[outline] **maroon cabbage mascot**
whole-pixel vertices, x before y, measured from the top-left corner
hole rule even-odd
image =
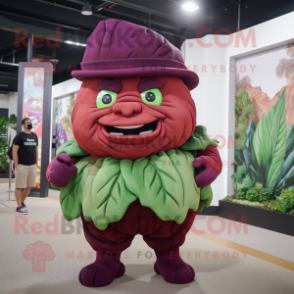
[[[154,271],[169,283],[182,284],[191,282],[195,277],[194,269],[182,260],[179,254],[179,248],[183,243],[198,211],[209,206],[212,200],[211,184],[221,172],[222,166],[217,147],[217,142],[208,138],[205,127],[196,125],[196,108],[190,93],[198,84],[198,75],[186,68],[180,51],[172,45],[162,36],[147,28],[119,20],[108,20],[100,22],[87,41],[87,45],[80,70],[73,71],[72,75],[83,82],[77,95],[71,118],[74,138],[61,145],[47,170],[47,178],[56,189],[60,190],[60,200],[63,214],[68,221],[81,217],[83,224],[85,238],[96,252],[96,261],[81,270],[79,276],[80,283],[89,287],[101,287],[124,275],[125,267],[120,260],[121,253],[130,246],[135,235],[141,234],[144,240],[155,252],[157,259],[154,265]]]

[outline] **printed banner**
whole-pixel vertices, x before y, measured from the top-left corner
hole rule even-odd
[[[40,188],[40,175],[41,163],[42,141],[42,133],[43,111],[43,106],[44,88],[45,84],[44,79],[44,67],[36,67],[32,68],[26,67],[24,69],[24,87],[23,91],[24,95],[23,100],[23,118],[28,117],[31,119],[33,127],[31,131],[37,135],[38,139],[38,165],[36,183],[35,188]]]

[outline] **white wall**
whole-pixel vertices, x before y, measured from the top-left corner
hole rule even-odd
[[[13,114],[17,115],[17,92],[10,92],[7,94],[0,94],[0,108],[4,108],[8,109],[8,115],[9,117],[12,113]]]
[[[73,78],[71,79],[55,85],[52,88],[52,99],[62,96],[75,91],[78,91],[82,83],[82,82],[76,79]]]
[[[15,114],[17,117],[17,109],[18,97],[18,93],[16,92],[11,92],[9,96],[9,117],[11,114]]]
[[[4,94],[0,94],[0,108],[8,109],[9,107],[9,99],[8,95]]]
[[[231,176],[233,172],[233,168],[230,164],[234,159],[234,148],[233,144],[229,144],[228,139],[234,137],[235,125],[234,111],[235,97],[235,73],[229,71],[230,66],[235,65],[236,59],[256,53],[275,48],[293,42],[294,38],[293,30],[289,29],[294,27],[294,12],[282,16],[242,31],[245,37],[251,32],[255,35],[256,45],[250,41],[246,46],[241,42],[238,48],[235,42],[237,38],[236,33],[229,35],[233,40],[233,44],[222,47],[216,43],[214,35],[207,35],[199,40],[205,43],[211,43],[212,47],[206,48],[196,39],[185,40],[181,50],[184,52],[186,66],[198,73],[200,80],[199,86],[191,92],[193,98],[196,104],[197,112],[197,123],[205,125],[209,135],[221,141],[219,150],[224,164],[223,172],[213,184],[214,198],[212,205],[218,205],[218,200],[223,199],[225,196],[233,194],[232,181]],[[221,34],[218,38],[220,42],[225,44],[230,38]],[[207,72],[201,67],[206,66]]]

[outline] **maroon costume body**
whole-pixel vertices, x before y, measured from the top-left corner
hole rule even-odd
[[[198,210],[194,212],[191,210],[188,211],[187,216],[182,224],[178,224],[174,221],[164,221],[158,218],[154,212],[150,208],[144,207],[140,204],[139,200],[135,200],[128,208],[122,219],[118,222],[109,224],[105,230],[101,230],[97,229],[92,221],[88,222],[82,217],[85,237],[94,250],[100,252],[121,252],[130,246],[133,239],[136,234],[142,235],[144,240],[148,245],[148,246],[157,251],[168,251],[177,248],[183,244],[187,233],[191,227]]]

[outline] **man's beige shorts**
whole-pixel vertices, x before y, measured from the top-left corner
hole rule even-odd
[[[23,189],[29,187],[34,187],[36,183],[36,174],[37,168],[36,164],[28,166],[19,164],[15,172],[16,182],[15,188]]]

